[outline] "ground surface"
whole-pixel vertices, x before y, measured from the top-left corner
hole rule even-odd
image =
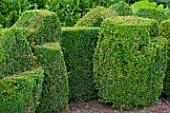
[[[170,100],[167,99],[163,97],[161,97],[156,103],[148,107],[148,108],[135,110],[125,111],[115,109],[110,105],[105,105],[101,103],[100,103],[96,100],[91,100],[86,102],[80,101],[71,101],[68,106],[67,108],[62,111],[56,112],[54,113],[170,113]]]

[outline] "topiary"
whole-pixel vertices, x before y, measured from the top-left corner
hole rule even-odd
[[[121,1],[117,3],[110,6],[110,9],[115,10],[118,14],[120,16],[124,16],[133,15],[133,14],[132,10],[128,4],[125,3],[127,2]]]
[[[27,38],[27,40],[31,43],[29,44],[33,47],[36,45],[45,44],[43,43],[49,42],[60,41],[61,32],[60,23],[58,18],[56,14],[52,12],[44,10],[28,10],[30,11],[25,11],[21,16],[17,22],[15,23],[13,27],[25,28],[30,29],[30,37]]]
[[[82,27],[99,27],[102,21],[107,18],[112,17],[118,16],[118,14],[114,11],[108,8],[104,8],[104,7],[99,6],[95,8],[90,10],[88,13],[75,24],[75,27],[81,26]]]
[[[0,78],[2,78],[6,76],[8,76],[17,72],[21,72],[27,70],[25,69],[30,69],[33,65],[33,54],[30,46],[29,45],[28,41],[26,39],[26,34],[30,31],[26,29],[15,28],[11,28],[9,29],[3,29],[0,33]]]
[[[32,70],[21,73],[15,74],[9,77],[6,77],[2,79],[0,79],[0,112],[3,113],[35,113],[36,108],[39,102],[38,103],[42,89],[43,73],[44,72],[40,69],[34,69]]]
[[[122,109],[130,109],[134,107],[145,107],[154,102],[157,101],[161,93],[163,86],[163,80],[165,76],[166,62],[166,44],[167,40],[161,37],[157,37],[151,38],[153,36],[150,34],[155,28],[155,24],[158,24],[156,20],[147,19],[136,17],[123,16],[125,17],[118,17],[111,19],[107,19],[103,22],[99,39],[95,52],[94,59],[94,72],[96,87],[98,90],[98,95],[101,102],[108,103],[112,103],[114,107]]]
[[[35,53],[37,57],[37,59],[40,65],[42,65],[44,69],[44,73],[43,90],[41,95],[39,107],[37,109],[37,113],[50,113],[54,111],[57,111],[61,109],[66,107],[68,103],[68,77],[66,68],[64,60],[64,56],[61,48],[59,44],[60,43],[54,42],[56,43],[47,43],[44,45],[35,47]]]
[[[162,12],[158,11],[155,9],[143,8],[145,9],[139,9],[136,13],[137,16],[145,18],[155,19],[159,22],[169,19],[167,18],[169,17]]]

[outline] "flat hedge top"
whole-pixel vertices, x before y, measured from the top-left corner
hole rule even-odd
[[[122,25],[140,25],[138,26],[143,25],[147,25],[153,23],[157,23],[157,21],[153,19],[144,18],[132,16],[117,16],[119,17],[111,18],[106,19],[114,22],[114,23]]]
[[[87,30],[100,29],[100,27],[62,27],[62,31],[65,30]]]

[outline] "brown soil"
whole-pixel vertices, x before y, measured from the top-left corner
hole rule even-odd
[[[114,108],[110,105],[106,105],[101,103],[96,100],[91,100],[86,102],[82,101],[71,101],[66,109],[62,110],[63,111],[55,112],[56,113],[170,113],[170,100],[163,97],[161,97],[156,103],[152,105],[147,108],[143,109],[135,109],[127,111],[119,110]]]

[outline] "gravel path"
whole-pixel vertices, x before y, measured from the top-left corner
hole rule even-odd
[[[66,109],[62,110],[64,111],[54,112],[55,113],[170,113],[170,100],[167,99],[163,97],[161,97],[156,103],[152,105],[147,108],[143,109],[137,109],[126,111],[115,109],[110,105],[105,105],[101,103],[100,103],[96,100],[91,100],[86,102],[82,101],[71,101]]]

